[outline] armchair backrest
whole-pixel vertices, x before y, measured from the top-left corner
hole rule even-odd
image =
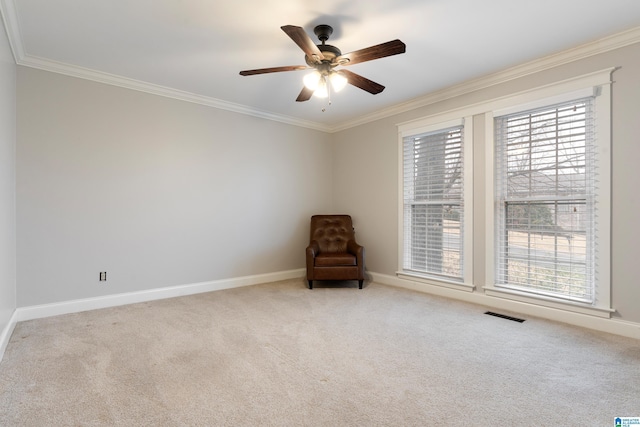
[[[316,240],[319,246],[320,252],[336,253],[343,252],[347,252],[347,242],[355,237],[351,216],[347,215],[315,215],[311,217],[310,234],[310,241]]]

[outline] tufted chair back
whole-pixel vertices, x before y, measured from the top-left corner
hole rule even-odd
[[[350,215],[316,215],[311,218],[310,233],[310,241],[317,241],[321,253],[342,253],[347,252],[347,245],[348,241],[354,239],[354,231]]]

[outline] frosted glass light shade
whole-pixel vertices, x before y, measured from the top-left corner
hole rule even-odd
[[[348,82],[347,78],[339,72],[333,72],[330,76],[331,85],[334,91],[338,92],[344,88]]]
[[[321,77],[321,78],[318,85],[316,91],[315,89],[314,95],[320,98],[324,98],[328,97],[328,91],[327,82],[325,77]]]
[[[318,71],[314,71],[304,76],[303,80],[304,86],[311,90],[316,90],[318,87],[320,82],[321,76],[319,72]]]

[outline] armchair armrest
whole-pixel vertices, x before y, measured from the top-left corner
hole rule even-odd
[[[356,255],[356,257],[364,251],[364,248],[355,242],[356,241],[352,239],[347,242],[347,251],[351,254]]]
[[[307,258],[310,254],[313,258],[314,257],[318,255],[320,251],[318,242],[314,240],[310,242],[306,249]]]
[[[310,242],[306,249],[306,261],[307,277],[312,278],[313,276],[314,258],[318,255],[320,251],[318,242],[314,240]]]
[[[356,256],[356,260],[358,268],[358,272],[359,280],[364,279],[364,251],[365,253],[364,247],[356,243],[355,240],[352,239],[347,242],[347,251],[352,254]]]

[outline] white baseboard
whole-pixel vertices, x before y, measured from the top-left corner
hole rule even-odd
[[[400,278],[383,274],[368,272],[368,274],[374,282],[387,285],[404,288],[454,299],[498,309],[524,314],[604,332],[632,338],[640,339],[640,324],[612,318],[605,318],[527,303],[489,296],[482,292],[468,292],[464,290],[458,290]]]
[[[295,269],[286,271],[211,281],[126,293],[99,297],[17,308],[14,316],[16,321],[23,321],[91,310],[176,297],[259,284],[304,277],[306,269]]]
[[[247,286],[304,277],[305,268],[287,271],[235,278],[204,282],[114,295],[33,306],[17,308],[0,336],[0,361],[1,361],[17,322],[53,316],[156,300]],[[566,311],[488,296],[480,292],[470,292],[447,288],[372,272],[367,272],[370,279],[378,283],[432,294],[485,306],[538,317],[632,338],[640,339],[640,324],[616,319],[608,319]]]
[[[1,333],[0,338],[0,362],[1,362],[10,339],[14,330],[15,326],[17,322],[17,312],[15,309],[8,323]]]

